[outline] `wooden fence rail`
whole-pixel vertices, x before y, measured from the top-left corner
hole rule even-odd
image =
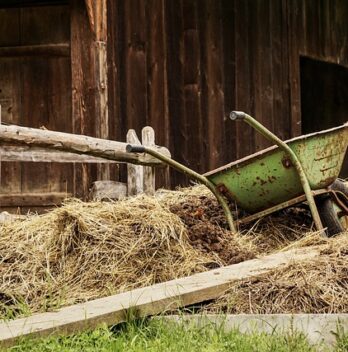
[[[120,197],[127,195],[135,195],[140,193],[153,194],[155,190],[155,167],[163,166],[162,162],[148,155],[130,153],[126,151],[127,143],[142,144],[133,129],[128,131],[126,143],[67,133],[10,125],[0,125],[0,167],[2,162],[20,162],[75,163],[127,163],[128,177],[127,184],[109,180],[105,181],[96,181],[91,187],[90,199],[100,199]],[[163,154],[170,156],[170,152],[166,147],[155,146],[155,132],[151,127],[147,126],[142,129],[142,143],[155,149]],[[9,195],[4,194],[1,204],[4,204]]]
[[[24,145],[51,149],[78,154],[88,155],[116,161],[120,163],[130,163],[150,166],[157,165],[162,165],[161,161],[149,155],[145,155],[127,152],[126,147],[127,143],[119,142],[80,135],[44,130],[13,125],[0,125],[0,145],[15,143]],[[170,156],[168,149],[164,147],[154,146],[152,147],[161,153]]]

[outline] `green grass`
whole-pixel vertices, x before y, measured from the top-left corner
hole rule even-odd
[[[269,335],[257,333],[245,335],[236,331],[224,332],[221,326],[212,325],[201,328],[191,325],[174,323],[160,319],[126,324],[110,329],[106,327],[101,327],[91,332],[87,332],[65,337],[52,337],[39,340],[25,340],[5,351],[21,352],[28,351],[38,352],[49,351],[77,351],[99,351],[104,352],[115,351],[140,352],[144,351],[157,352],[164,351],[221,352],[225,351],[258,352],[269,351],[286,352],[295,351],[293,352],[317,351],[319,346],[310,346],[303,335],[294,332],[280,335],[275,332]],[[348,351],[348,336],[339,338],[335,351],[339,352]]]

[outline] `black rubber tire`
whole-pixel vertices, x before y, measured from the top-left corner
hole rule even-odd
[[[327,228],[326,232],[329,238],[330,237],[334,236],[344,231],[345,229],[339,219],[335,210],[333,201],[330,197],[326,195],[318,198],[317,202],[317,206],[323,226]],[[338,179],[329,187],[334,190],[339,191],[343,193],[348,196],[348,188],[342,180]]]

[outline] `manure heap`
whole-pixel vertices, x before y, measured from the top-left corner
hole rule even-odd
[[[0,317],[18,317],[30,313],[47,311],[73,304],[167,281],[296,247],[318,247],[321,253],[317,258],[298,264],[294,263],[275,269],[269,274],[234,283],[220,298],[206,305],[202,305],[199,309],[212,312],[221,311],[232,313],[348,313],[348,232],[331,239],[325,239],[312,231],[312,224],[307,212],[299,208],[290,209],[256,222],[240,230],[239,234],[234,236],[230,233],[222,211],[213,197],[202,185],[189,188],[170,191],[159,190],[154,197],[142,195],[114,202],[95,202],[85,203],[75,199],[67,200],[62,207],[54,209],[42,215],[32,215],[23,220],[7,221],[0,225]]]

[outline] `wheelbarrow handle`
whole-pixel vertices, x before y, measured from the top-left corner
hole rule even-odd
[[[236,229],[234,223],[232,215],[227,202],[213,183],[206,177],[192,170],[186,166],[155,150],[151,148],[145,146],[139,145],[133,145],[129,144],[125,147],[127,152],[141,153],[145,153],[149,154],[167,164],[180,172],[185,174],[194,179],[200,183],[206,186],[213,193],[223,209],[229,225],[230,229],[233,233],[236,233]]]
[[[241,120],[245,119],[246,115],[247,114],[241,111],[231,111],[229,116],[231,120],[235,121],[236,120]]]
[[[146,151],[144,146],[140,145],[133,145],[129,144],[126,146],[126,150],[127,152],[138,153],[144,153]]]

